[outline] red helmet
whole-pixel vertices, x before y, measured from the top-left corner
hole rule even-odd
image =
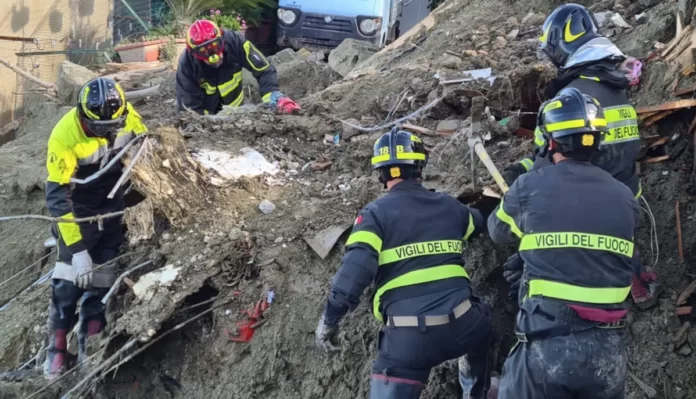
[[[196,20],[189,28],[187,34],[187,47],[194,57],[202,61],[213,63],[217,63],[224,49],[224,44],[222,38],[222,30],[213,22],[209,20]]]

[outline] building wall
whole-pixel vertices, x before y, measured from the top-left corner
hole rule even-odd
[[[112,46],[111,14],[114,0],[0,0],[0,36],[8,36],[12,38],[0,38],[0,58],[1,58],[45,81],[56,82],[58,65],[65,59],[84,65],[94,63],[98,53]],[[33,88],[9,69],[0,65],[0,127],[22,115],[24,98]],[[36,38],[38,42],[20,42],[17,38]]]

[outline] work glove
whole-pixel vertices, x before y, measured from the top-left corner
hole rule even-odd
[[[337,342],[337,337],[339,330],[339,324],[331,325],[326,324],[324,316],[322,316],[315,331],[315,343],[319,349],[327,353],[333,352],[342,350]]]
[[[93,264],[91,257],[86,249],[73,255],[72,260],[72,265],[74,273],[74,282],[76,286],[82,289],[86,289],[91,288]]]
[[[509,285],[508,297],[512,300],[517,300],[519,295],[520,284],[524,266],[524,263],[522,259],[519,255],[519,253],[515,253],[508,258],[503,267],[503,275]]]
[[[278,112],[283,113],[289,114],[301,109],[299,105],[279,91],[272,91],[268,97],[264,96],[264,104],[271,108],[275,108]]]
[[[505,168],[501,174],[506,183],[511,186],[519,176],[527,172],[524,166],[520,162],[516,162],[509,165]]]

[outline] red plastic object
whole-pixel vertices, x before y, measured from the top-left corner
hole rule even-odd
[[[289,114],[299,110],[302,108],[299,105],[289,98],[285,97],[283,97],[278,100],[278,103],[277,108],[280,112]]]
[[[253,310],[242,310],[241,313],[246,314],[250,319],[246,321],[238,321],[236,324],[238,330],[238,334],[234,336],[227,331],[228,339],[234,342],[249,342],[253,337],[255,330],[254,325],[258,323],[264,312],[269,308],[270,304],[264,300],[260,300],[255,303]]]

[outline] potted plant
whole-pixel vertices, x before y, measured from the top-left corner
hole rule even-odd
[[[275,22],[272,18],[275,14],[275,10],[277,7],[277,2],[272,0],[224,0],[224,5],[223,9],[229,13],[234,13],[238,14],[240,18],[240,22],[244,22],[246,29],[244,29],[245,37],[252,42],[257,43],[276,42],[272,36]]]
[[[123,62],[145,62],[156,61],[161,58],[177,59],[186,48],[185,34],[189,24],[204,11],[215,7],[221,4],[223,0],[165,0],[169,8],[171,15],[166,23],[151,30],[147,36],[136,42],[123,43],[115,48]],[[161,57],[162,49],[167,57]]]

